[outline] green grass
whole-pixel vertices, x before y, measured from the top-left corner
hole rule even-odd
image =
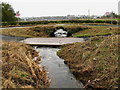
[[[80,37],[78,38],[87,37],[92,37],[92,35],[88,34],[84,34],[82,35],[73,35],[73,37]]]
[[[113,35],[110,33],[98,33],[94,35],[89,34],[77,35],[73,35],[73,37],[77,37],[81,38],[88,37],[100,36],[104,36]]]
[[[104,26],[88,26],[88,29],[82,30],[84,31],[80,31],[78,32],[73,34],[73,37],[88,37],[99,36],[103,36],[116,34],[120,33],[118,29],[118,27],[114,27]]]

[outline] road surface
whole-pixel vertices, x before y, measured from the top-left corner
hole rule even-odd
[[[54,45],[52,46],[57,45],[59,46],[60,45],[73,43],[78,42],[84,42],[85,41],[84,38],[28,38],[26,39],[19,42],[21,42],[31,45]]]

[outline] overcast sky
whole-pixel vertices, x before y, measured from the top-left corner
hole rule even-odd
[[[112,11],[116,13],[118,13],[118,1],[120,0],[1,0],[2,2],[6,2],[10,4],[11,4],[15,11],[20,11],[21,16],[19,17],[32,17],[49,16],[65,16],[69,14],[70,15],[88,15],[88,10],[90,10],[90,15],[102,15],[106,12],[110,12]]]

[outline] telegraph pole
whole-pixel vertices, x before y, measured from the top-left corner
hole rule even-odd
[[[112,24],[113,12],[112,10],[111,15],[111,24]]]
[[[88,8],[88,17],[90,17],[90,10]]]

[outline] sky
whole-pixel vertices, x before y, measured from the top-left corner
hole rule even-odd
[[[0,1],[9,3],[14,9],[16,13],[18,10],[20,13],[20,17],[33,17],[50,16],[58,16],[75,15],[88,15],[88,10],[91,16],[92,15],[104,15],[106,11],[107,12],[112,12],[112,11],[116,13],[118,13],[118,4],[119,0],[0,0]]]

